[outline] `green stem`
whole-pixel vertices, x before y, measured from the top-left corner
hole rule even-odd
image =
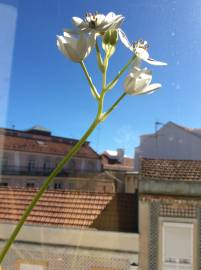
[[[117,82],[122,74],[124,73],[131,63],[135,60],[136,56],[134,55],[128,62],[121,70],[113,80],[113,81],[108,84],[106,88],[106,90],[109,90],[114,87]]]
[[[104,69],[104,67],[102,57],[100,51],[97,40],[96,41],[95,45],[96,49],[97,59],[98,65],[101,71],[102,73]]]
[[[98,91],[97,92],[96,88],[93,83],[91,77],[90,77],[85,65],[83,61],[81,62],[80,63],[80,64],[88,81],[89,84],[92,92],[92,94],[98,101],[100,97]]]
[[[3,260],[9,249],[27,218],[36,204],[43,194],[55,176],[61,171],[64,166],[78,151],[92,132],[100,122],[98,113],[97,116],[89,128],[83,136],[70,151],[57,166],[47,178],[44,182],[39,190],[32,200],[30,204],[26,209],[15,228],[10,237],[3,248],[0,255],[0,265]]]
[[[109,115],[117,106],[120,102],[120,101],[128,94],[124,92],[114,103],[103,115],[102,113],[101,120],[102,121],[104,121]]]
[[[104,91],[105,93],[106,87],[106,79],[108,66],[109,58],[107,54],[106,55],[104,61],[104,68],[102,74],[102,91]]]

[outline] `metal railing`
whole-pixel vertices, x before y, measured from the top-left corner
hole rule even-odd
[[[0,174],[3,175],[18,175],[37,176],[47,176],[51,173],[54,168],[33,167],[25,166],[12,166],[8,165],[10,166],[2,166],[0,169]],[[85,170],[75,169],[65,168],[57,175],[60,176],[77,176],[85,174],[91,174],[100,173],[100,171],[96,170]]]

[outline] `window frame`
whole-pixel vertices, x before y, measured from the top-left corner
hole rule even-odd
[[[20,268],[21,264],[34,265],[38,266],[42,266],[43,268],[43,270],[48,270],[48,262],[43,260],[28,260],[20,259],[16,261],[16,268],[14,269],[18,270],[22,270]]]
[[[158,251],[158,265],[159,269],[164,269],[164,266],[163,261],[164,263],[163,256],[164,251],[163,234],[163,224],[166,223],[171,223],[179,225],[179,224],[183,224],[189,226],[189,225],[193,226],[192,240],[193,242],[192,251],[193,249],[192,258],[192,269],[197,269],[197,260],[198,256],[197,252],[198,238],[197,240],[198,234],[198,223],[197,219],[193,218],[188,218],[170,217],[160,217],[158,221],[159,223],[159,232]],[[182,266],[185,264],[181,264]]]

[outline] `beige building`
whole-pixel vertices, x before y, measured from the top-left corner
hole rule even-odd
[[[48,190],[34,209],[5,259],[3,263],[3,270],[79,270],[134,270],[138,269],[138,258],[139,248],[138,244],[137,205],[137,197],[133,194],[117,194],[95,193],[68,191],[54,191]],[[31,199],[37,190],[31,189],[0,187],[0,247],[4,245],[4,241],[8,238],[23,210]]]
[[[139,172],[135,171],[130,171],[132,172],[127,172],[126,171],[124,180],[125,182],[125,192],[128,193],[134,193],[138,192],[139,180]]]
[[[200,261],[201,255],[201,161],[183,160],[164,160],[142,159],[139,186],[139,213],[140,253],[139,259],[140,261],[140,270],[169,270],[173,269],[182,270],[195,270],[200,269],[201,265]]]
[[[127,186],[126,188],[127,182],[127,175],[133,174],[132,173],[134,169],[134,159],[129,157],[126,157],[124,153],[124,149],[118,149],[116,150],[106,150],[103,154],[102,152],[101,157],[102,167],[106,175],[115,180],[116,191],[119,192],[127,192]]]
[[[34,187],[38,188],[63,157],[77,142],[77,140],[68,138],[53,136],[49,130],[39,126],[35,126],[31,130],[21,131],[10,129],[0,129],[0,186],[25,187]],[[105,192],[115,192],[115,180],[103,172],[100,157],[90,146],[89,142],[86,142],[74,158],[70,161],[53,181],[49,188],[92,191]]]

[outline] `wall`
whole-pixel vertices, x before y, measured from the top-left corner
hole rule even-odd
[[[16,264],[19,259],[30,260],[36,260],[48,262],[48,270],[67,270],[65,269],[75,270],[80,269],[85,270],[100,269],[102,268],[116,270],[129,270],[132,262],[138,263],[138,255],[139,251],[138,242],[138,234],[124,233],[106,232],[91,230],[67,229],[63,228],[34,226],[26,225],[19,234],[17,240],[5,260],[3,266],[5,270],[16,270]],[[0,239],[6,239],[10,234],[14,226],[10,224],[4,224],[0,223]],[[2,246],[4,242],[0,241],[0,246]]]
[[[142,157],[160,159],[176,159],[191,160],[189,159],[196,160],[201,160],[201,138],[192,134],[192,133],[174,125],[169,123],[162,127],[156,134],[145,135],[141,136],[140,140],[140,144],[135,150],[135,170],[139,170],[140,164],[139,164],[141,156]]]

